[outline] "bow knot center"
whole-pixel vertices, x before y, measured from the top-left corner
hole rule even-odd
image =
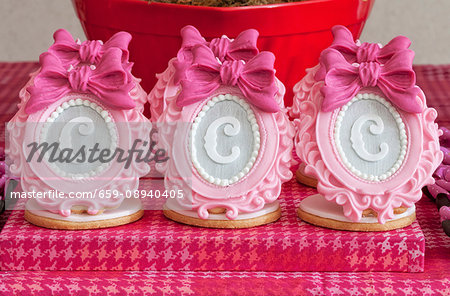
[[[102,48],[102,44],[101,42],[96,40],[91,40],[93,41],[87,41],[83,42],[80,46],[79,52],[80,56],[82,62],[90,64],[94,64],[99,57],[101,48]]]
[[[240,60],[236,61],[225,61],[222,66],[220,70],[220,75],[222,82],[226,85],[234,86],[238,84],[238,80],[244,68],[244,62]]]
[[[380,50],[380,46],[378,44],[365,42],[358,47],[356,54],[357,62],[361,63],[362,62],[373,62],[377,60],[377,57]]]
[[[369,86],[376,86],[379,78],[381,74],[381,67],[379,63],[377,62],[364,62],[360,64],[359,69],[359,76],[364,87]]]
[[[86,92],[87,90],[88,83],[91,70],[90,66],[85,65],[75,69],[71,70],[68,74],[68,80],[70,85],[73,90],[82,92]]]
[[[230,40],[226,37],[220,37],[222,38],[217,38],[212,40],[210,43],[210,47],[215,56],[219,58],[220,61],[224,61],[225,57],[227,54],[230,43]]]

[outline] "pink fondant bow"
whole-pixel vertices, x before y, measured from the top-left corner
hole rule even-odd
[[[193,47],[200,45],[207,45],[211,49],[215,56],[222,62],[226,60],[239,60],[248,61],[259,53],[257,46],[257,40],[259,35],[258,31],[251,29],[241,32],[233,41],[224,36],[220,38],[216,38],[208,42],[204,39],[196,28],[192,26],[186,26],[181,31],[182,41],[182,45],[177,55],[177,60],[174,64],[177,71],[175,75],[175,83],[178,84],[184,77],[184,71],[189,67],[192,62],[193,57],[192,52]]]
[[[222,85],[237,86],[250,103],[266,112],[275,112],[279,111],[279,107],[275,100],[275,96],[278,90],[275,81],[275,72],[273,67],[275,58],[273,54],[269,52],[261,52],[245,64],[242,60],[236,61],[225,61],[221,63],[216,58],[211,49],[203,45],[194,47],[193,51],[194,57],[193,64],[186,70],[186,79],[181,81],[182,89],[177,99],[177,105],[181,107],[206,99],[216,90]]]
[[[181,31],[181,35],[183,40],[181,50],[178,52],[182,55],[177,57],[182,59],[187,57],[184,55],[187,51],[191,51],[194,46],[204,44],[209,46],[216,57],[218,57],[220,61],[229,60],[241,60],[248,61],[260,52],[257,47],[257,41],[259,34],[256,30],[252,29],[246,30],[240,33],[233,41],[224,36],[220,38],[214,38],[209,43],[204,39],[196,28],[192,26],[186,26]],[[188,58],[193,56],[191,54]]]
[[[27,103],[25,110],[28,114],[36,112],[46,107],[55,102],[70,92],[91,93],[95,95],[106,105],[114,109],[131,109],[136,106],[129,94],[130,90],[134,87],[134,83],[123,68],[121,61],[122,55],[122,51],[117,48],[111,48],[105,52],[102,58],[96,66],[85,65],[67,70],[58,58],[52,54],[47,52],[40,56],[41,70],[39,74],[35,77],[34,85],[28,88],[31,96]]]
[[[357,62],[357,63],[375,61],[380,63],[384,63],[393,56],[396,52],[408,49],[412,42],[406,36],[398,36],[392,39],[389,43],[382,47],[378,44],[365,42],[358,46],[354,41],[351,32],[346,27],[338,25],[332,28],[334,40],[330,47],[340,51],[350,63]]]
[[[423,107],[417,97],[419,90],[415,85],[415,74],[412,68],[412,61],[415,54],[410,50],[404,50],[396,53],[383,65],[377,62],[364,62],[358,65],[353,65],[348,62],[340,52],[334,49],[326,49],[321,55],[320,61],[322,66],[326,68],[325,84],[321,90],[324,97],[322,108],[323,111],[328,112],[342,106],[352,99],[363,87],[373,87],[377,86],[392,103],[399,108],[407,112],[414,113],[422,113]]]
[[[60,59],[64,66],[70,66],[68,65],[76,66],[81,63],[92,64],[98,63],[104,53],[111,48],[119,48],[122,52],[122,58],[121,56],[122,63],[128,63],[128,59],[129,55],[128,50],[128,46],[131,40],[131,35],[126,32],[119,32],[114,35],[104,44],[98,40],[88,40],[83,42],[75,41],[69,32],[61,28],[54,33],[54,44],[50,47],[48,51]]]
[[[334,39],[332,45],[328,48],[333,48],[341,53],[349,63],[375,62],[375,61],[383,64],[387,62],[396,52],[408,49],[412,42],[406,37],[402,36],[398,36],[391,40],[389,43],[382,47],[376,43],[369,43],[365,42],[359,45],[355,42],[351,33],[346,27],[339,25],[332,27],[332,32]],[[316,80],[323,80],[325,76],[325,69],[321,68],[315,75]]]

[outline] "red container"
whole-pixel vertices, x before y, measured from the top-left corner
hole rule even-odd
[[[305,75],[305,69],[317,65],[319,54],[332,42],[331,28],[338,24],[344,25],[358,38],[375,0],[312,0],[301,2],[257,6],[237,7],[204,7],[159,3],[151,3],[141,0],[72,0],[78,16],[88,38],[106,40],[118,31],[126,31],[132,34],[133,39],[130,45],[131,60],[135,62],[133,70],[134,75],[143,79],[142,86],[149,92],[156,82],[155,74],[164,71],[169,60],[175,56],[181,44],[180,29],[186,25],[194,25],[207,40],[224,34],[232,38],[245,29],[253,28],[258,30],[260,34],[258,45],[260,49],[274,52],[276,60],[277,77],[285,84],[287,91],[285,101],[288,106],[292,104],[292,86]]]

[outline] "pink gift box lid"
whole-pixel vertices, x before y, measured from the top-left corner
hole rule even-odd
[[[380,271],[423,272],[425,239],[417,221],[408,227],[388,232],[369,233],[338,231],[313,226],[301,221],[296,214],[298,203],[303,197],[316,193],[315,189],[305,187],[292,180],[283,186],[280,201],[283,215],[278,222],[248,229],[226,230],[201,228],[178,224],[165,218],[160,210],[146,211],[142,219],[134,223],[113,228],[77,231],[49,230],[32,225],[25,221],[21,210],[13,211],[0,236],[0,270],[117,270],[232,271]]]

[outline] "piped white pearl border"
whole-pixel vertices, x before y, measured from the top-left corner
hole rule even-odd
[[[254,113],[249,104],[244,100],[236,96],[229,94],[215,96],[207,102],[194,120],[190,134],[192,147],[190,147],[192,160],[194,166],[203,179],[212,184],[220,186],[228,186],[237,182],[247,174],[253,166],[259,154],[260,144],[260,133],[258,124]],[[253,149],[251,156],[245,167],[236,175],[228,179],[223,179],[214,177],[208,174],[200,164],[197,158],[195,146],[194,144],[196,132],[201,121],[209,109],[219,102],[226,101],[233,101],[239,104],[246,111],[248,120],[251,126],[254,138]]]
[[[334,131],[334,138],[336,147],[344,165],[355,175],[363,179],[377,182],[386,180],[396,172],[401,166],[405,158],[407,146],[407,137],[405,127],[400,115],[394,106],[383,98],[377,95],[370,93],[366,93],[362,94],[358,94],[350,101],[342,107],[336,119]],[[339,137],[340,135],[340,129],[345,113],[352,104],[361,100],[374,100],[380,103],[386,107],[392,115],[396,121],[400,136],[400,143],[401,145],[399,157],[392,167],[386,172],[377,176],[370,174],[363,173],[354,167],[347,159],[341,145]]]
[[[102,117],[106,124],[111,138],[111,145],[109,149],[113,152],[117,146],[117,134],[116,130],[115,125],[112,121],[111,116],[108,111],[104,109],[96,103],[86,99],[84,100],[79,98],[77,99],[72,99],[63,103],[55,109],[47,119],[41,132],[41,141],[44,140],[45,141],[47,137],[48,129],[53,122],[68,108],[78,106],[82,106],[89,107],[98,113]],[[53,163],[49,162],[49,156],[45,153],[45,158],[52,169],[56,173],[63,177],[68,177],[74,179],[81,179],[95,176],[101,173],[107,169],[109,165],[108,163],[104,163],[99,166],[94,170],[90,171],[86,173],[78,174],[68,173],[62,170],[57,166]]]

